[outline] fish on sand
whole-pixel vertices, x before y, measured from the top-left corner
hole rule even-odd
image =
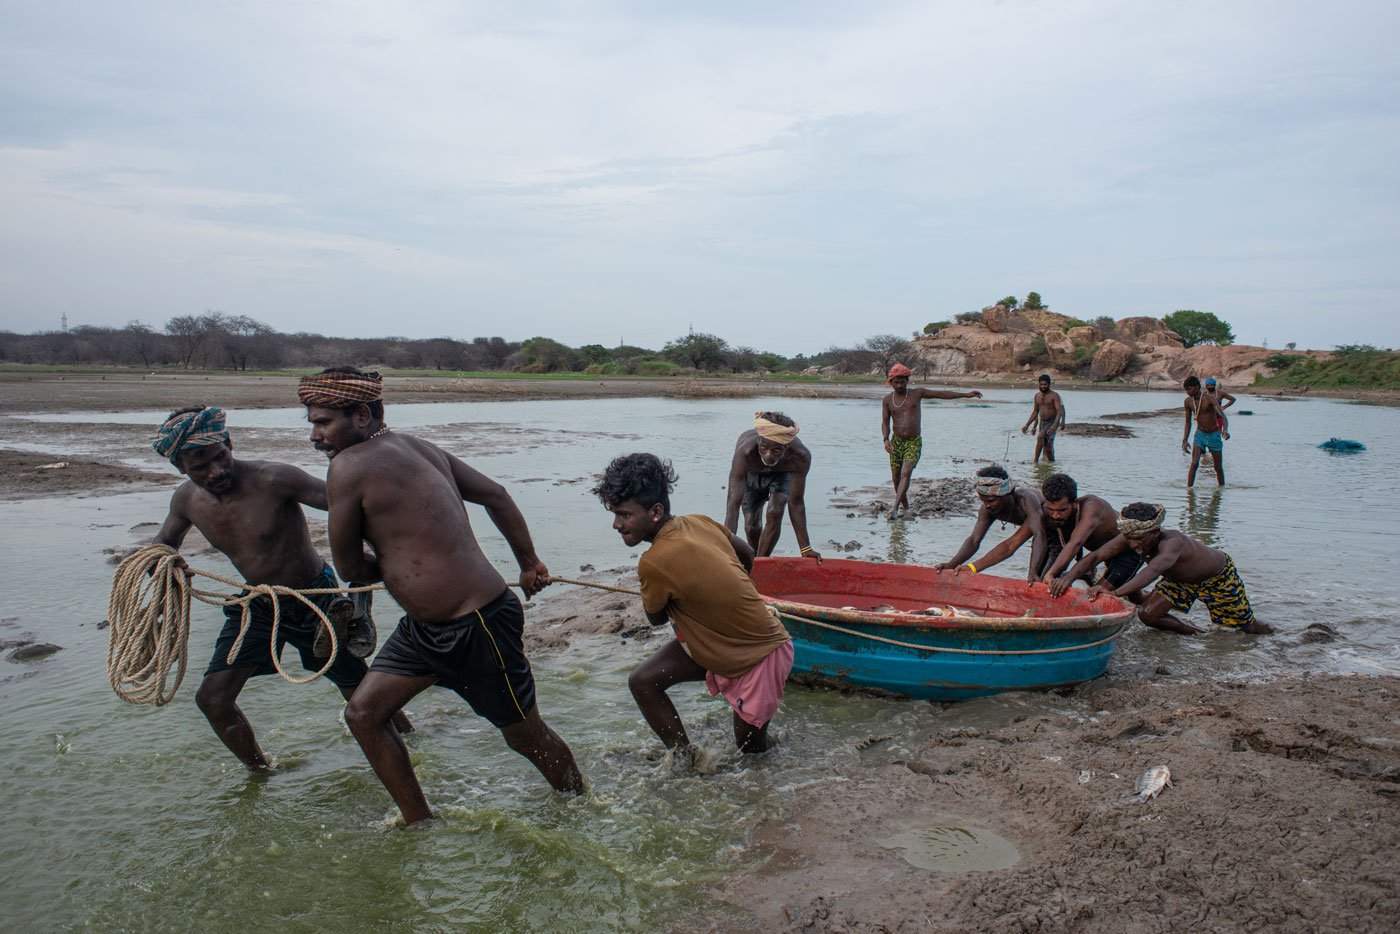
[[[1165,765],[1158,765],[1150,768],[1141,775],[1137,780],[1134,791],[1135,795],[1132,800],[1137,803],[1143,803],[1157,796],[1167,787],[1174,787],[1171,781],[1169,768]]]

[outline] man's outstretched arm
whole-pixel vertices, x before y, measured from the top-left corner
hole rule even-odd
[[[537,555],[526,521],[520,509],[503,485],[487,477],[449,453],[448,457],[454,481],[463,500],[482,506],[493,523],[506,539],[520,567],[520,586],[527,596],[532,596],[549,584],[549,571]]]

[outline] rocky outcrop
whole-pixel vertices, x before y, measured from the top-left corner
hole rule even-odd
[[[942,376],[1020,376],[1029,371],[1054,370],[1062,376],[1086,376],[1096,381],[1117,379],[1153,387],[1176,386],[1188,375],[1214,376],[1231,386],[1251,385],[1257,373],[1270,374],[1263,362],[1273,353],[1265,348],[1241,346],[1185,348],[1179,336],[1159,319],[1139,316],[1118,320],[1113,338],[1106,340],[1100,328],[1082,325],[1067,327],[1073,319],[1049,311],[1011,312],[1001,305],[984,309],[981,323],[950,325],[935,334],[915,339],[916,371]],[[1039,340],[1044,342],[1048,363],[1018,364],[1017,357]],[[1087,349],[1093,352],[1086,369]]]
[[[1157,347],[1172,346],[1178,349],[1185,349],[1180,335],[1169,329],[1161,319],[1140,316],[1121,319],[1116,324],[1114,336],[1118,341],[1129,345],[1137,352],[1145,352]]]
[[[1074,366],[1076,347],[1075,342],[1063,331],[1056,329],[1051,329],[1044,332],[1042,336],[1045,343],[1047,352],[1055,366],[1061,368],[1068,368]]]
[[[1110,339],[1103,342],[1092,358],[1089,375],[1092,380],[1101,381],[1115,378],[1126,371],[1134,356],[1133,349],[1127,345],[1117,340]]]

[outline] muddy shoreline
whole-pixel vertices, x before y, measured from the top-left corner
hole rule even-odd
[[[1161,669],[1142,682],[1105,678],[1056,694],[1086,714],[1031,714],[987,731],[956,727],[916,737],[852,736],[855,761],[809,789],[779,817],[755,823],[749,843],[761,854],[761,867],[711,886],[711,893],[734,907],[754,930],[827,931],[1209,931],[1390,931],[1400,912],[1400,872],[1394,867],[1400,830],[1400,677],[1293,677],[1264,683],[1187,683]],[[558,584],[533,601],[527,645],[532,654],[562,654],[574,638],[656,641],[635,597]],[[958,872],[919,868],[891,838],[912,823],[929,829],[986,830],[1014,844],[1020,859],[1008,868]],[[1171,768],[1173,787],[1142,805],[1129,798],[1139,774],[1159,763]],[[592,582],[635,589],[633,569],[621,567],[582,576]],[[713,930],[711,923],[685,919],[674,926],[679,931]]]
[[[1393,930],[1400,913],[1400,871],[1395,867],[1400,824],[1400,677],[1323,676],[1244,684],[1190,683],[1179,673],[1160,671],[1131,680],[1103,679],[1062,693],[1064,713],[1036,713],[987,730],[946,729],[915,738],[851,735],[852,754],[821,783],[786,802],[778,816],[754,821],[747,843],[759,867],[707,887],[757,930],[842,931],[946,930],[959,931]],[[281,377],[100,378],[94,375],[2,374],[0,413],[169,408],[208,398],[233,408],[293,405],[294,379]],[[539,656],[566,654],[573,639],[657,641],[634,596],[556,584],[531,603],[526,647]],[[0,450],[4,500],[171,486],[180,479],[98,460]],[[958,872],[918,867],[888,838],[911,823],[990,831],[1014,845],[1020,860],[1005,868]],[[484,381],[474,386],[389,382],[396,399],[557,398],[663,394],[664,381]],[[1168,764],[1175,785],[1153,802],[1133,805],[1124,796],[1144,768]],[[672,393],[783,394],[780,384],[674,383]],[[635,589],[633,567],[578,571],[577,577]],[[929,481],[915,491],[929,512],[945,511],[957,496]],[[876,396],[881,387],[839,385],[830,395]],[[677,918],[677,930],[710,930],[720,922]],[[792,383],[791,393],[814,393],[829,387]],[[848,491],[851,509],[863,509],[864,491]]]

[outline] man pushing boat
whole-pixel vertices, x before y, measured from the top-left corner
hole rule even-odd
[[[222,408],[199,405],[175,410],[161,426],[151,446],[188,479],[172,495],[168,515],[153,541],[178,550],[193,526],[232,563],[246,582],[302,589],[337,588],[336,577],[311,541],[302,507],[327,510],[326,484],[293,465],[269,461],[236,459]],[[250,626],[236,657],[229,662],[228,654],[240,634],[241,607],[225,606],[225,623],[195,700],[218,737],[253,773],[273,770],[237,700],[250,677],[276,673],[271,656],[273,606],[266,595],[249,604]],[[374,650],[373,624],[366,603],[354,621],[355,604],[344,595],[331,593],[308,597],[345,631],[326,676],[348,700],[367,674],[364,657]],[[279,597],[277,655],[289,642],[298,650],[304,669],[318,672],[331,652],[319,615],[295,597]],[[394,725],[403,732],[412,730],[406,718],[397,713]]]
[[[1128,548],[1147,561],[1145,567],[1125,583],[1117,587],[1105,580],[1090,589],[1090,597],[1105,594],[1123,597],[1141,590],[1160,577],[1157,587],[1145,597],[1138,611],[1139,619],[1148,626],[1184,634],[1195,634],[1203,631],[1170,614],[1171,609],[1185,614],[1198,599],[1206,605],[1213,623],[1251,634],[1269,634],[1273,628],[1255,618],[1245,587],[1230,556],[1176,530],[1162,530],[1165,513],[1163,505],[1138,502],[1124,508],[1118,521],[1119,535],[1080,561],[1080,565],[1109,560]]]
[[[594,492],[614,517],[612,525],[629,548],[646,541],[651,546],[639,559],[638,570],[644,611],[653,627],[671,623],[676,636],[637,667],[627,683],[645,719],[667,748],[690,760],[695,753],[681,719],[666,692],[677,683],[704,681],[712,695],[722,694],[733,709],[733,727],[737,747],[746,754],[769,749],[768,726],[782,699],[785,680],[793,665],[794,651],[791,639],[774,612],[762,601],[749,576],[755,557],[750,545],[705,515],[672,516],[668,497],[677,478],[669,463],[642,452],[613,459]]]
[[[743,512],[745,537],[757,556],[766,557],[772,554],[780,535],[785,510],[790,516],[800,556],[821,561],[821,555],[810,545],[805,506],[805,486],[812,462],[810,450],[797,438],[799,427],[792,419],[779,412],[757,412],[753,428],[744,431],[737,440],[728,481],[725,525],[731,534],[737,532],[739,515]]]
[[[1102,547],[1118,535],[1118,514],[1112,505],[1102,498],[1091,494],[1079,495],[1077,484],[1068,474],[1056,473],[1046,478],[1041,487],[1044,513],[1049,540],[1054,549],[1048,556],[1042,579],[1055,597],[1063,594],[1075,580],[1090,573],[1095,565],[1079,562],[1070,571],[1064,571],[1086,548],[1092,550]],[[1142,560],[1131,548],[1107,559],[1103,580],[1119,588],[1134,576],[1142,565]],[[1141,593],[1133,592],[1125,597],[1135,603],[1141,603]]]
[[[1033,542],[1027,578],[1031,582],[1039,580],[1050,554],[1050,543],[1047,536],[1041,497],[1034,489],[1019,487],[1001,465],[993,464],[979,469],[974,478],[975,489],[981,504],[971,532],[951,559],[935,566],[941,570],[969,571],[976,574],[1007,559],[1028,539]],[[973,561],[968,560],[981,544],[992,522],[999,521],[1016,524],[1017,528],[1013,534]]]

